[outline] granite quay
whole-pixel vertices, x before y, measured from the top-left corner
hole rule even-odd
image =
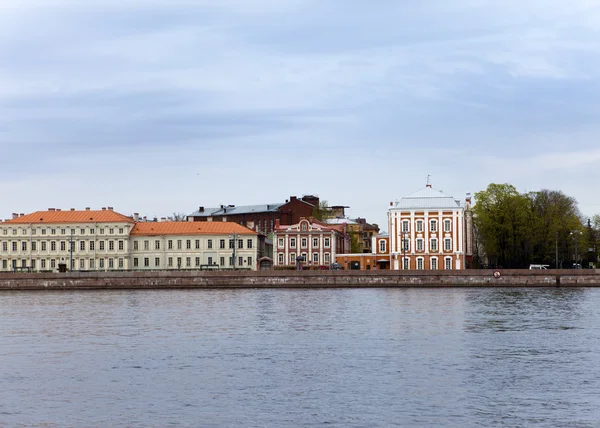
[[[366,288],[385,287],[414,288],[457,287],[600,287],[600,270],[587,270],[546,270],[542,271],[512,270],[426,271],[301,271],[160,271],[145,272],[139,271],[48,273],[4,273],[0,275],[0,291],[13,290],[137,289],[218,288]]]

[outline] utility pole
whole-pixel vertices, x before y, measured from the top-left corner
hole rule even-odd
[[[555,269],[558,269],[558,231],[556,231],[555,240]]]
[[[237,239],[237,235],[238,234],[234,233],[231,238],[233,242],[232,249],[232,266],[234,270],[236,266],[236,251]]]

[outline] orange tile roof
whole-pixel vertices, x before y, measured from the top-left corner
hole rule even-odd
[[[67,223],[114,222],[125,222],[134,223],[133,219],[109,209],[104,210],[70,210],[66,211],[58,210],[39,211],[19,217],[15,219],[9,219],[1,224],[40,224]]]
[[[247,228],[236,223],[230,222],[182,222],[169,221],[165,222],[142,222],[136,223],[131,232],[131,235],[144,236],[167,235],[191,235],[214,234],[232,234],[234,233],[242,235],[257,235],[257,233]]]

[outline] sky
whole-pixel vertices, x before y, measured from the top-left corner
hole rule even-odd
[[[196,211],[199,206],[244,205],[283,202],[291,196],[316,195],[331,205],[345,205],[350,218],[362,217],[386,230],[388,204],[425,186],[429,175],[433,187],[459,199],[485,189],[491,183],[510,183],[522,192],[545,189],[560,190],[576,199],[584,216],[600,213],[600,2],[596,0],[423,0],[417,1],[375,0],[0,0],[0,218],[51,208],[113,207],[117,212],[160,217]]]

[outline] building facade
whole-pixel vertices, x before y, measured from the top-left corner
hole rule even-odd
[[[131,234],[131,263],[132,269],[146,270],[159,269],[208,269],[212,268],[227,269],[245,269],[256,270],[258,262],[258,233],[236,223],[221,222],[141,222],[134,225]]]
[[[385,270],[390,269],[390,264],[391,258],[389,248],[390,239],[388,233],[384,233],[369,237],[371,242],[369,246],[372,250],[370,253],[358,253],[336,254],[336,261],[343,269],[360,270]]]
[[[396,270],[403,269],[428,270],[460,270],[466,268],[465,245],[466,238],[465,229],[465,206],[458,200],[434,189],[428,184],[426,188],[402,198],[397,203],[391,203],[388,212],[388,227],[390,239],[391,268]]]
[[[350,246],[349,236],[344,225],[330,225],[311,218],[302,218],[299,223],[291,225],[282,225],[277,221],[274,233],[274,267],[297,267],[300,261],[302,266],[327,267],[334,262],[338,253],[348,251]]]
[[[133,219],[113,211],[112,206],[101,210],[74,210],[64,211],[52,208],[26,215],[22,214],[14,214],[12,219],[0,223],[0,271],[16,270],[37,271],[55,271],[60,263],[73,270],[98,270],[129,269],[129,235],[134,224]]]

